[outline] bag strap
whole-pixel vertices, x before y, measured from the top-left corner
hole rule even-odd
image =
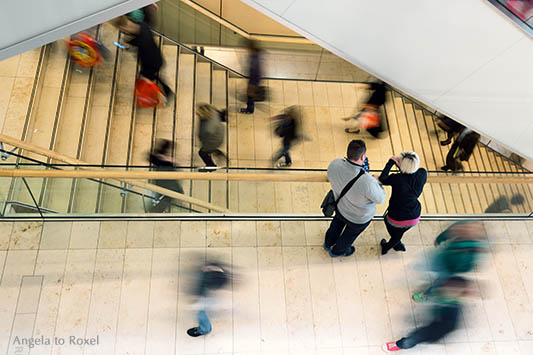
[[[365,172],[365,170],[361,168],[361,169],[358,175],[350,181],[345,186],[341,192],[339,196],[335,202],[335,205],[336,207],[339,201],[350,189],[354,184]]]

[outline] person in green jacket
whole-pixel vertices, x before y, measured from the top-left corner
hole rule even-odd
[[[424,291],[413,294],[413,299],[417,302],[423,302],[433,296],[433,290],[444,283],[449,279],[459,274],[470,272],[476,265],[481,254],[487,251],[488,247],[483,226],[480,222],[467,221],[456,223],[452,225],[438,236],[435,241],[435,246],[438,248],[430,263],[430,270],[437,274],[436,280]]]

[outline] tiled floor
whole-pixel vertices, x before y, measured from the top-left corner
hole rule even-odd
[[[377,243],[385,232],[382,222],[374,222],[356,242],[357,251],[353,257],[333,260],[320,248],[327,221],[183,221],[104,222],[0,222],[0,353],[15,354],[363,354],[381,354],[381,343],[400,337],[424,322],[425,308],[410,301],[410,295],[428,281],[428,276],[415,270],[414,265],[423,261],[433,248],[433,239],[449,222],[425,221],[405,235],[407,252],[378,256]],[[492,249],[479,271],[471,275],[480,291],[467,305],[461,319],[462,327],[439,344],[418,346],[405,354],[533,354],[533,222],[514,221],[510,222],[484,222]],[[192,264],[205,256],[214,256],[231,265],[238,276],[228,289],[219,292],[218,311],[212,314],[213,333],[201,338],[189,338],[184,331],[195,324],[194,312],[186,292]],[[24,345],[18,346],[16,338],[52,339],[50,344],[36,345],[31,349]],[[69,344],[69,336],[98,339],[98,345]]]

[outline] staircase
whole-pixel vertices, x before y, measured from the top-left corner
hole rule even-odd
[[[344,133],[345,122],[339,119],[353,114],[366,98],[367,92],[356,83],[320,82],[289,80],[264,80],[271,94],[270,101],[259,103],[253,116],[236,113],[242,104],[238,98],[245,92],[246,78],[162,36],[155,35],[166,62],[161,75],[175,93],[175,98],[165,108],[149,109],[136,107],[133,94],[138,65],[135,51],[118,50],[112,43],[121,38],[116,28],[103,23],[96,34],[111,52],[104,65],[91,69],[81,68],[69,60],[62,43],[57,42],[20,56],[11,96],[4,120],[3,133],[22,140],[95,165],[106,165],[110,169],[148,169],[147,155],[158,138],[165,138],[176,142],[174,156],[180,165],[190,170],[203,164],[198,154],[196,104],[204,102],[229,111],[226,138],[227,162],[217,162],[221,166],[230,166],[229,173],[254,171],[234,168],[272,169],[272,155],[280,148],[279,139],[273,135],[270,118],[289,105],[301,105],[304,112],[303,133],[309,139],[294,147],[292,173],[299,174],[298,169],[325,169],[333,158],[344,156],[348,141],[361,136]],[[318,213],[321,200],[329,188],[327,183],[224,181],[182,181],[185,193],[198,199],[242,213]],[[85,214],[145,213],[151,205],[150,192],[135,187],[121,186],[111,180],[97,181],[85,179],[31,179],[26,179],[36,200],[43,208],[61,213]],[[436,172],[443,165],[448,148],[439,146],[433,115],[396,92],[391,92],[383,111],[389,133],[384,139],[367,140],[371,169],[380,170],[391,155],[407,150],[418,151],[425,169]],[[497,196],[519,193],[525,196],[526,201],[512,212],[527,213],[533,210],[533,195],[528,185],[473,184],[427,184],[422,197],[423,214],[458,214],[481,213]],[[465,168],[474,177],[488,171],[520,172],[524,170],[480,144]],[[20,178],[15,178],[1,190],[7,200],[33,205],[32,199]],[[191,212],[190,204],[175,204],[169,212]],[[24,156],[43,161],[42,156],[29,152],[21,152]],[[25,162],[22,158],[9,157],[6,163]],[[196,212],[208,212],[206,208],[193,207]],[[378,213],[384,213],[385,205],[378,206]]]

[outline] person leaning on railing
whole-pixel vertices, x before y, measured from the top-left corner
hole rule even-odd
[[[382,255],[386,254],[391,248],[398,252],[407,250],[401,240],[404,233],[419,222],[421,213],[421,205],[418,199],[422,192],[427,179],[427,172],[424,168],[420,168],[420,159],[416,153],[406,151],[398,155],[390,158],[379,177],[379,181],[384,185],[388,185],[392,187],[392,191],[387,212],[383,219],[391,239],[387,242],[384,238],[380,241]],[[389,174],[391,169],[395,165],[400,169],[400,173]]]

